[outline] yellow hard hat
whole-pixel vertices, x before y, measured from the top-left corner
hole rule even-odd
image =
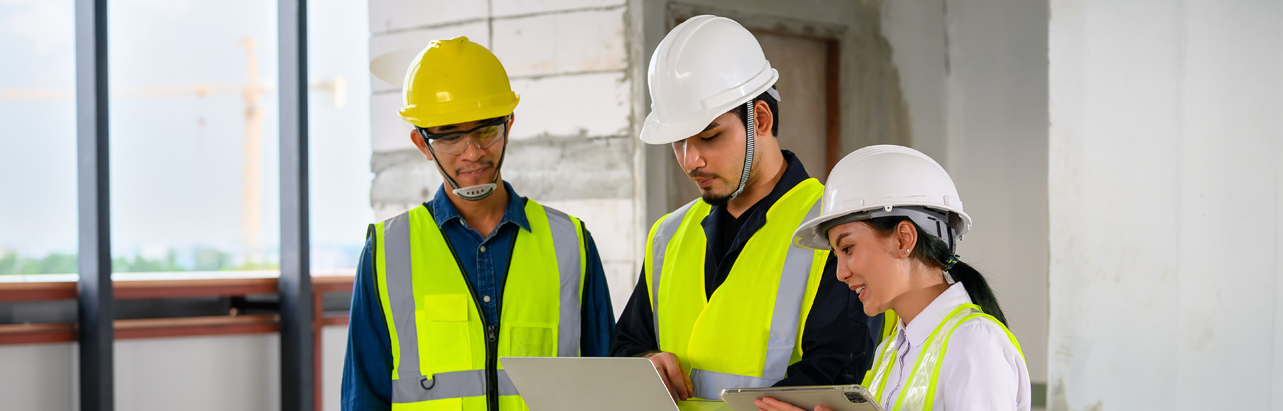
[[[446,40],[434,40],[413,60],[404,78],[403,91],[403,105],[399,113],[404,120],[418,127],[433,127],[474,121],[511,115],[521,97],[512,91],[507,74],[497,57],[484,47],[462,36]]]

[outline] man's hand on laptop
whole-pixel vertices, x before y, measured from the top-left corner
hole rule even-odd
[[[654,366],[669,389],[675,400],[687,400],[693,396],[693,384],[681,365],[680,361],[675,354],[668,352],[653,352],[644,355]]]

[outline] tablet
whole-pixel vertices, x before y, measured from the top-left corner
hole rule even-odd
[[[835,411],[884,411],[864,387],[857,385],[845,385],[843,386],[814,386],[747,388],[723,389],[721,396],[724,402],[736,411],[756,411],[760,408],[752,403],[765,397],[770,397],[793,405],[806,410],[812,410],[818,405],[823,405]]]

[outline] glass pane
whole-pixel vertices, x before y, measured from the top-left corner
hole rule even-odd
[[[12,0],[0,2],[0,55],[5,62],[0,65],[0,274],[76,274],[77,231],[76,152],[74,86],[74,18],[71,0]]]
[[[113,267],[116,272],[206,272],[200,275],[218,276],[221,271],[258,271],[271,276],[279,265],[278,144],[276,3],[247,0],[109,0],[109,12],[112,239]]]
[[[332,0],[314,0],[309,2],[309,75],[311,83],[309,103],[311,242],[312,247],[311,264],[314,275],[353,274],[358,263],[367,224],[373,221],[374,215],[369,202],[370,183],[372,179],[369,110],[370,84],[368,66],[368,1]]]

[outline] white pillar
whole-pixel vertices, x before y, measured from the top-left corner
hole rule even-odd
[[[1049,59],[1050,144],[1049,149],[1050,321],[1049,410],[1115,409],[1136,410],[1283,409],[1283,192],[1283,128],[1283,3],[1262,1],[1166,0],[1133,1],[1063,0],[1050,2]]]

